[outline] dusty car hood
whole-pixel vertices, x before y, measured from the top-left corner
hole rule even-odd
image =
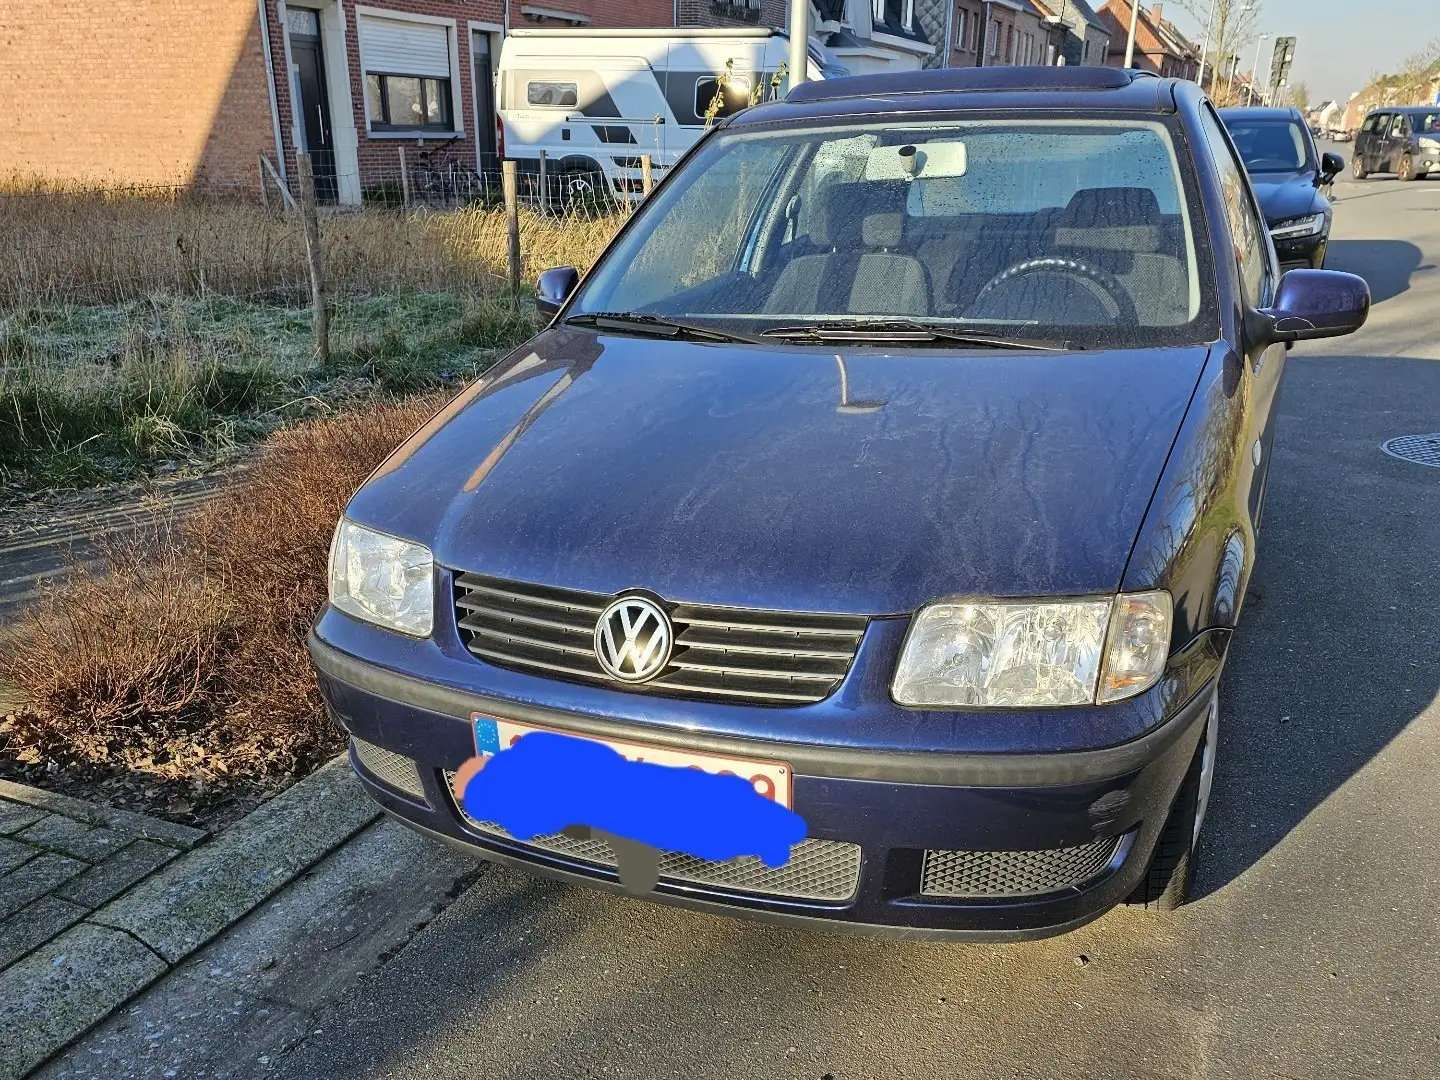
[[[1290,174],[1266,174],[1252,175],[1251,180],[1268,225],[1272,225],[1283,220],[1320,212],[1324,206],[1323,196],[1315,186],[1313,173],[1306,172]]]
[[[946,594],[1016,595],[1101,593],[1116,590],[1140,524],[1206,359],[1207,347],[1052,354],[921,350],[895,355],[866,350],[845,353],[849,407],[842,407],[841,367],[834,354],[814,348],[696,344],[562,328],[544,333],[464,393],[391,456],[353,500],[348,513],[363,524],[428,543],[443,566],[600,592],[642,587],[670,600],[868,614],[903,612]]]

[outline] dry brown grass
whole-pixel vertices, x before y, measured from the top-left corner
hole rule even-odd
[[[34,769],[61,770],[78,779],[110,778],[121,785],[152,784],[171,796],[177,783],[201,801],[266,790],[308,771],[339,748],[340,737],[325,717],[304,643],[306,631],[326,596],[325,571],[330,535],[347,499],[380,460],[443,402],[431,395],[398,404],[376,404],[345,416],[295,426],[274,435],[245,475],[205,509],[181,522],[160,522],[141,539],[107,550],[102,574],[79,571],[21,616],[0,659],[0,679],[20,687],[27,705],[0,738],[0,756]]]
[[[0,308],[47,303],[108,303],[143,298],[157,292],[303,300],[308,294],[302,230],[298,216],[267,209],[247,198],[192,194],[182,189],[16,189],[0,190]],[[478,206],[460,211],[402,213],[384,209],[326,212],[320,220],[328,279],[338,294],[465,289],[487,295],[505,286],[507,241],[503,211]],[[622,219],[618,215],[554,217],[521,210],[521,245],[527,284],[549,265],[589,266]]]

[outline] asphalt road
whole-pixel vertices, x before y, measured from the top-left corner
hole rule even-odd
[[[903,943],[784,930],[613,898],[486,865],[460,896],[383,964],[326,997],[281,1045],[217,988],[208,1015],[171,990],[169,1004],[141,1002],[46,1075],[281,1075],[294,1078],[744,1077],[843,1080],[878,1077],[1035,1078],[1414,1078],[1440,1075],[1440,859],[1440,618],[1440,471],[1383,455],[1384,439],[1440,429],[1440,180],[1403,186],[1390,179],[1340,184],[1331,265],[1369,276],[1377,303],[1368,329],[1328,347],[1299,346],[1291,354],[1255,586],[1225,674],[1219,768],[1194,903],[1170,917],[1121,909],[1066,937],[1006,946]],[[244,1029],[204,1062],[157,1054],[139,1067],[137,1047],[164,1006],[168,1031]],[[264,915],[233,933],[263,935]]]

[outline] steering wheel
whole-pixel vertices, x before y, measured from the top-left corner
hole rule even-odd
[[[1110,315],[1112,325],[1138,325],[1139,319],[1133,299],[1124,285],[1112,273],[1076,259],[1056,256],[1046,256],[1027,259],[1013,265],[997,274],[981,288],[970,308],[972,315],[990,295],[1024,277],[1042,274],[1053,274],[1066,276],[1084,285],[1100,302]]]

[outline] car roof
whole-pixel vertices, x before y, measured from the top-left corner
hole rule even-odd
[[[1223,119],[1234,118],[1244,118],[1260,120],[1287,120],[1303,122],[1303,117],[1297,109],[1291,108],[1251,107],[1228,107],[1217,110]]]
[[[1148,73],[1108,67],[1067,66],[1063,67],[1011,67],[935,69],[866,75],[802,83],[781,100],[744,110],[732,117],[727,126],[740,126],[771,121],[841,115],[985,109],[1089,109],[1150,112],[1175,112],[1176,80],[1158,78]]]
[[[1440,112],[1440,105],[1412,105],[1408,106],[1386,106],[1373,108],[1368,115],[1383,113],[1412,115],[1419,114],[1426,115]]]

